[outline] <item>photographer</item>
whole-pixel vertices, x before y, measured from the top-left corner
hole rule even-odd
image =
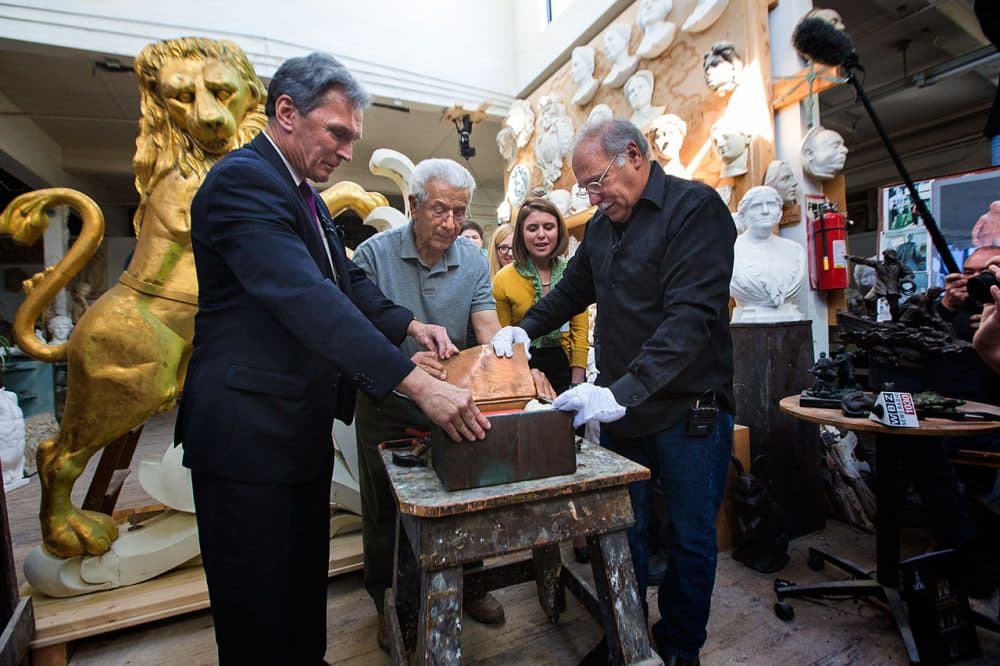
[[[1000,372],[1000,317],[996,308],[1000,305],[1000,288],[993,286],[989,289],[993,299],[993,303],[985,305],[979,327],[974,336],[973,343],[977,351],[984,361],[996,372]],[[1000,256],[992,258],[988,269],[1000,280]]]

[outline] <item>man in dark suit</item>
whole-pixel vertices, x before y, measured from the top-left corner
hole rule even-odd
[[[443,328],[418,322],[410,311],[389,301],[347,257],[323,203],[306,181],[324,182],[341,162],[352,158],[352,144],[361,138],[363,111],[370,99],[346,69],[330,55],[316,54],[287,61],[276,71],[268,90],[266,130],[245,147],[226,156],[210,171],[191,205],[192,242],[199,283],[199,311],[196,317],[192,359],[178,416],[176,441],[185,447],[184,463],[191,469],[201,545],[221,663],[321,663],[326,650],[326,584],[328,565],[328,503],[333,461],[331,430],[334,417],[351,421],[356,387],[380,400],[395,389],[405,394],[456,440],[482,438],[489,422],[477,411],[470,392],[442,383],[414,366],[396,347],[408,334],[443,359],[456,351]]]

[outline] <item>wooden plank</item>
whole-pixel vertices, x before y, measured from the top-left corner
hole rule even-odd
[[[96,511],[110,515],[113,511],[126,478],[129,472],[134,453],[143,429],[142,424],[110,443],[102,449],[99,462],[82,505],[83,509]]]
[[[773,110],[776,111],[800,102],[812,94],[818,94],[823,91],[841,84],[843,81],[839,80],[837,68],[823,65],[816,65],[812,67],[808,66],[790,76],[781,78],[775,81],[772,87]],[[812,77],[812,86],[808,84]]]
[[[0,635],[0,666],[19,666],[25,663],[27,658],[30,640],[34,632],[34,621],[32,599],[23,597],[19,602],[8,622]]]
[[[68,643],[59,643],[54,645],[39,648],[31,650],[31,662],[32,666],[67,666],[70,652]]]
[[[210,606],[204,572],[202,566],[192,566],[173,571],[149,581],[130,586],[72,598],[55,598],[34,594],[36,632],[31,644],[32,649],[55,645],[204,609]],[[331,540],[329,576],[335,576],[347,572],[360,570],[363,566],[361,534],[350,534]]]

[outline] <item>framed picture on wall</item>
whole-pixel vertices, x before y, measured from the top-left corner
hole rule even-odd
[[[931,210],[958,266],[962,266],[966,258],[978,247],[1000,244],[1000,203],[991,213],[991,203],[1000,201],[1000,166],[988,169],[980,170],[938,178],[933,181],[931,197]],[[931,271],[934,284],[941,285],[947,271],[933,247],[931,251]]]

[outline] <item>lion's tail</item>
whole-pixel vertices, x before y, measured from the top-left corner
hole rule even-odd
[[[89,197],[75,190],[64,188],[51,188],[26,193],[14,199],[0,215],[0,233],[11,235],[16,243],[28,246],[38,241],[49,224],[48,210],[59,205],[69,205],[79,213],[83,222],[80,235],[60,261],[21,283],[27,297],[15,314],[14,335],[19,348],[34,359],[48,362],[65,361],[67,354],[67,343],[51,345],[39,339],[35,333],[35,323],[55,297],[86,264],[100,246],[104,233],[104,217],[98,205]]]

